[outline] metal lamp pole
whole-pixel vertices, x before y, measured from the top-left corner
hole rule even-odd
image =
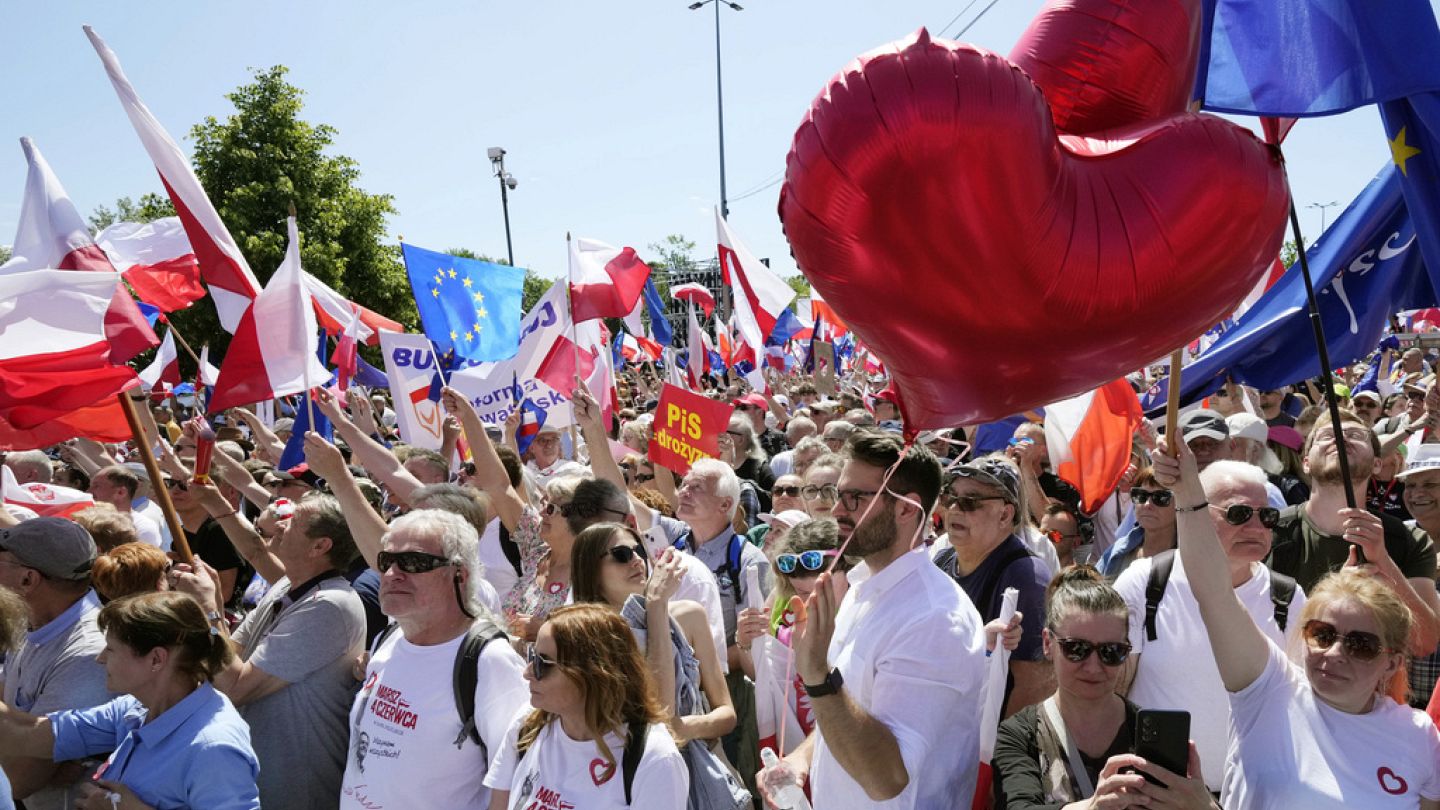
[[[518,181],[504,169],[504,157],[506,150],[500,147],[491,147],[486,151],[491,162],[495,177],[499,180],[507,248],[507,256],[510,266],[515,266],[508,209],[508,190],[514,190],[518,185]]]

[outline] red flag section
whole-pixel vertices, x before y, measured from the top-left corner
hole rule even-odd
[[[114,223],[97,234],[96,240],[114,267],[118,269],[140,299],[166,312],[183,310],[207,294],[201,280],[198,262],[178,217],[167,217],[144,223]]]
[[[591,350],[581,349],[567,337],[559,336],[537,369],[536,377],[558,391],[568,392],[575,388],[574,378],[578,376],[588,380],[596,367],[597,353]]]
[[[103,398],[97,403],[59,416],[30,429],[18,429],[0,417],[0,451],[13,451],[45,448],[72,438],[83,437],[102,442],[121,442],[131,439],[131,433],[122,407],[114,396]]]
[[[1092,514],[1116,488],[1130,460],[1131,439],[1144,415],[1135,392],[1125,379],[1117,379],[1091,392],[1045,407],[1045,430],[1052,466],[1057,476],[1075,485],[1081,494],[1082,510]]]
[[[651,271],[637,256],[633,248],[617,249],[595,240],[578,239],[571,242],[571,270],[570,289],[573,318],[577,323],[603,317],[625,317],[635,308]]]

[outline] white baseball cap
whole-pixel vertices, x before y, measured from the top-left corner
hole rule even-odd
[[[1404,470],[1396,475],[1397,478],[1404,478],[1413,474],[1430,470],[1440,470],[1440,444],[1428,443],[1419,445],[1412,457],[1408,459]]]

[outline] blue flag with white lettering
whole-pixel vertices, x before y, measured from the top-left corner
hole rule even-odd
[[[519,349],[521,312],[524,272],[516,268],[427,250],[402,243],[402,251],[424,332],[448,367],[453,367],[459,359],[477,362],[504,360],[515,355]]]
[[[1423,93],[1414,96],[1382,103],[1380,109],[1393,161],[1397,169],[1406,207],[1410,213],[1433,287],[1440,290],[1440,93]]]
[[[1417,231],[1402,196],[1399,170],[1388,164],[1307,251],[1331,363],[1338,367],[1366,356],[1378,342],[1392,312],[1435,305],[1437,301],[1417,239]],[[1318,375],[1320,368],[1309,317],[1303,279],[1297,262],[1231,328],[1182,372],[1182,404],[1188,404],[1216,390],[1228,377],[1261,390],[1272,390]],[[1161,379],[1141,399],[1147,413],[1165,407],[1169,380]]]
[[[1440,89],[1440,30],[1428,0],[1205,0],[1204,30],[1194,97],[1202,100],[1204,109],[1229,113],[1292,117],[1322,116],[1340,113],[1360,106]]]

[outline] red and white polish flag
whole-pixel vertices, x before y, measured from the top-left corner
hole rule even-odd
[[[718,235],[718,247],[723,279],[730,287],[736,327],[741,342],[753,348],[757,354],[764,352],[765,340],[769,337],[782,313],[796,297],[795,291],[755,257],[738,238],[717,209],[715,213]]]
[[[1052,468],[1057,476],[1069,482],[1080,491],[1082,511],[1093,513],[1115,489],[1130,462],[1133,434],[1144,415],[1134,389],[1122,378],[1075,397],[1045,406],[1045,432]]]
[[[177,144],[141,100],[125,75],[114,53],[91,27],[85,25],[84,30],[98,54],[126,113],[157,170],[188,237],[199,264],[201,275],[211,293],[222,325],[228,331],[235,332],[251,301],[258,295],[261,286]]]
[[[570,288],[573,317],[576,323],[603,317],[625,317],[635,310],[651,271],[638,257],[632,247],[616,248],[595,240],[581,238],[570,241]]]
[[[145,386],[153,392],[161,385],[168,385],[170,389],[180,384],[182,380],[173,331],[168,329],[151,365],[139,372],[138,377]]]
[[[168,313],[183,310],[207,295],[200,276],[199,265],[179,217],[167,217],[144,223],[114,223],[95,236],[97,242],[140,299]]]
[[[80,510],[94,505],[93,497],[83,491],[61,486],[36,482],[20,485],[9,467],[0,466],[0,499],[4,504],[24,507],[34,511],[39,517],[67,517]]]

